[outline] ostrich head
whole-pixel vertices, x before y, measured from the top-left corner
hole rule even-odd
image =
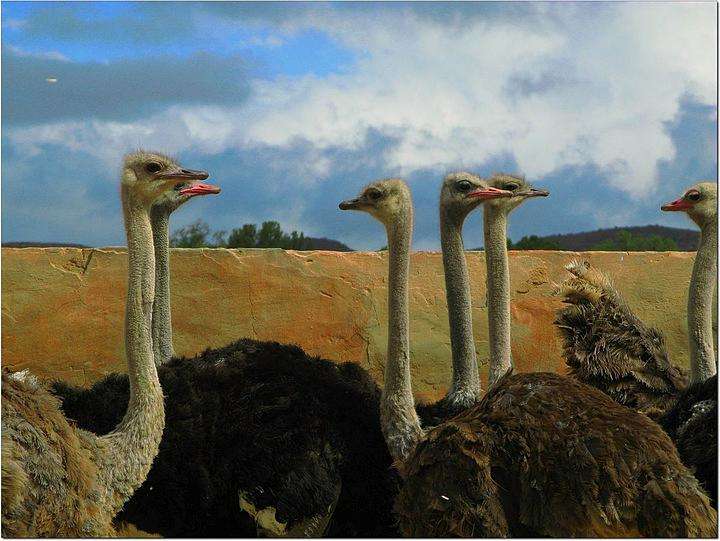
[[[524,177],[499,173],[501,174],[495,174],[487,180],[489,186],[505,191],[510,192],[511,196],[507,198],[496,198],[487,202],[486,205],[498,209],[507,214],[517,207],[527,199],[534,197],[545,197],[550,194],[547,190],[535,188],[526,181]]]
[[[687,189],[681,197],[673,201],[662,206],[660,210],[667,211],[684,211],[701,229],[707,224],[717,220],[717,184],[712,182],[700,182]]]
[[[342,201],[339,205],[340,210],[358,210],[367,212],[386,226],[393,225],[400,216],[410,214],[412,210],[412,201],[410,191],[406,183],[400,179],[387,179],[371,183],[364,188],[357,198]]]
[[[126,155],[124,162],[122,180],[122,189],[125,196],[131,192],[138,200],[142,204],[147,207],[166,208],[170,213],[193,196],[219,193],[221,188],[199,182],[208,178],[208,172],[184,169],[172,159],[162,154],[154,152],[139,151]]]
[[[485,180],[476,175],[465,172],[449,173],[443,181],[440,198],[440,207],[448,214],[462,221],[467,215],[485,201],[498,198],[508,198],[513,196],[512,192],[492,186]]]

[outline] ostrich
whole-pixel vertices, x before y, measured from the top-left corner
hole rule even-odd
[[[593,388],[555,374],[504,374],[478,404],[428,432],[422,430],[413,405],[408,361],[407,274],[412,212],[407,189],[385,189],[373,185],[344,207],[367,211],[387,226],[390,242],[390,271],[388,356],[381,408],[384,437],[404,480],[395,507],[402,533],[409,536],[599,536],[714,536],[716,515],[694,477],[683,467],[669,438],[647,418],[626,409]],[[491,186],[514,193],[512,198],[493,197],[485,203],[486,212],[506,214],[526,198],[548,193],[530,188],[522,179],[505,175],[492,177]],[[457,195],[468,200],[487,193],[482,188]],[[489,239],[506,241],[500,231],[490,231]],[[489,275],[497,262],[488,259]],[[498,287],[507,287],[501,272]],[[493,227],[503,220],[485,221]],[[484,182],[476,176],[478,187]]]
[[[567,306],[558,312],[555,322],[563,338],[564,357],[571,376],[602,391],[621,404],[657,420],[677,399],[688,386],[688,378],[684,371],[670,363],[664,337],[661,332],[638,319],[607,276],[583,261],[574,260],[565,267],[573,276],[557,288]]]
[[[682,197],[661,207],[666,211],[685,211],[701,228],[701,239],[694,265],[688,298],[688,328],[690,332],[691,372],[694,383],[689,387],[684,371],[669,362],[663,334],[637,318],[607,276],[587,263],[575,261],[566,267],[574,275],[558,288],[568,306],[559,312],[556,321],[563,337],[566,362],[576,378],[598,388],[622,404],[647,414],[657,420],[675,442],[683,462],[694,471],[699,481],[710,494],[715,507],[717,502],[717,379],[712,337],[712,296],[716,281],[717,255],[717,185],[704,181],[686,190]]]
[[[713,341],[712,315],[713,295],[717,277],[717,184],[710,182],[701,182],[688,189],[681,198],[662,206],[663,211],[684,211],[700,227],[701,235],[693,269],[688,300],[688,327],[690,343],[691,382],[700,383],[717,374],[717,369]]]
[[[128,282],[125,324],[129,395],[126,408],[111,432],[99,437],[76,427],[60,412],[58,400],[34,378],[2,371],[2,432],[3,444],[2,477],[2,534],[11,537],[69,536],[74,537],[113,535],[112,519],[145,478],[157,453],[164,426],[163,396],[154,363],[150,324],[152,302],[154,295],[154,259],[150,221],[150,206],[156,201],[174,191],[193,190],[194,181],[207,178],[207,173],[159,166],[130,154],[125,158],[121,182],[121,196],[128,246]]]
[[[187,200],[176,195],[156,204],[151,215],[155,242],[157,285],[152,324],[159,375],[166,397],[166,426],[157,457],[145,481],[119,514],[117,520],[131,523],[142,529],[171,537],[190,536],[246,537],[255,535],[314,536],[324,533],[336,536],[397,536],[391,512],[398,483],[380,430],[377,387],[368,374],[354,362],[337,363],[308,356],[299,347],[243,339],[222,348],[208,350],[193,358],[169,358],[173,357],[169,286],[168,222],[170,213]],[[113,374],[85,389],[55,382],[54,392],[63,399],[63,409],[79,426],[101,435],[112,429],[129,395],[127,375]]]
[[[469,279],[462,237],[462,228],[467,215],[484,201],[494,197],[505,197],[511,194],[492,187],[478,186],[476,175],[460,172],[447,175],[442,187],[439,207],[442,251],[445,275],[453,369],[452,374],[453,380],[448,394],[435,404],[420,404],[416,406],[423,427],[435,426],[473,405],[481,399],[481,389],[472,326],[472,312]],[[467,200],[463,195],[475,189],[477,196]],[[477,192],[481,188],[486,191],[483,195]]]

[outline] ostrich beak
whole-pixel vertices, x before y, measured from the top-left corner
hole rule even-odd
[[[221,192],[221,189],[217,186],[209,184],[198,183],[194,183],[188,187],[180,190],[180,194],[194,196],[198,195],[217,194]]]
[[[209,177],[209,173],[205,171],[197,170],[183,169],[178,167],[156,174],[155,178],[159,180],[204,180]]]
[[[360,198],[353,198],[355,199],[344,200],[339,203],[339,209],[344,210],[351,210],[358,209],[360,202]]]
[[[682,197],[671,202],[665,204],[661,206],[661,211],[683,211],[691,208],[692,204],[686,201]]]
[[[546,197],[550,195],[550,191],[542,189],[530,188],[529,190],[518,195],[525,197]]]
[[[497,198],[508,197],[512,197],[513,193],[509,191],[491,187],[481,188],[467,194],[467,197],[473,198],[477,198],[483,200],[487,200]]]

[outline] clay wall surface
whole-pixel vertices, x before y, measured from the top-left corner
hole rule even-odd
[[[296,343],[312,354],[335,360],[354,360],[370,371],[378,382],[382,382],[386,342],[387,252],[300,252],[276,250],[174,249],[171,258],[171,270],[174,343],[177,354],[192,355],[208,347],[220,346],[241,337]],[[2,248],[2,365],[15,370],[27,368],[43,378],[59,378],[87,385],[111,371],[124,371],[123,325],[127,262],[124,248],[81,249],[75,248]],[[553,283],[568,277],[563,265],[578,256],[610,274],[640,318],[664,332],[674,363],[687,367],[686,299],[694,253],[662,253],[510,251],[514,359],[518,371],[564,371],[559,338],[552,322],[561,301],[552,295]],[[432,399],[443,393],[449,381],[450,349],[441,254],[418,252],[411,259],[411,344],[414,391],[419,398]],[[467,252],[471,280],[475,338],[482,376],[486,382],[488,353],[484,252]]]

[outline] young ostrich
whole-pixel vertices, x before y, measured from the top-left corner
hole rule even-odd
[[[395,507],[403,534],[411,536],[634,536],[715,536],[715,512],[693,477],[681,463],[672,444],[660,428],[645,417],[624,408],[593,388],[554,374],[504,375],[477,405],[425,434],[414,411],[408,363],[407,276],[411,213],[408,190],[390,189],[373,194],[367,191],[349,207],[367,211],[388,227],[390,256],[388,361],[381,410],[384,435],[404,481]],[[523,180],[504,175],[491,178],[491,186],[515,194],[511,199],[491,198],[484,204],[491,217],[486,222],[492,229],[486,238],[505,245],[504,219],[493,220],[492,216],[505,215],[526,198],[546,194],[527,185]],[[455,194],[460,201],[486,194],[484,182],[476,177],[476,189]],[[497,273],[497,245],[488,252],[488,274]],[[495,287],[509,287],[501,272]]]
[[[100,437],[75,427],[60,412],[58,400],[31,377],[2,371],[2,421],[3,443],[2,478],[2,533],[9,537],[108,536],[113,534],[112,519],[145,478],[157,453],[164,426],[163,396],[154,363],[150,324],[155,279],[150,212],[153,203],[173,191],[192,190],[194,181],[207,178],[207,173],[174,168],[156,169],[134,154],[125,159],[121,182],[121,195],[128,247],[128,283],[125,322],[126,353],[129,377],[129,400],[112,431]]]
[[[562,335],[565,361],[573,377],[604,392],[620,404],[658,420],[686,389],[689,381],[684,371],[670,363],[664,337],[657,329],[648,326],[638,319],[607,276],[583,261],[573,261],[565,267],[573,276],[557,288],[567,306],[558,312],[555,323]]]
[[[335,536],[393,536],[397,534],[391,512],[398,482],[380,430],[377,386],[363,369],[351,362],[340,364],[308,356],[298,347],[245,339],[219,349],[209,350],[191,359],[173,358],[169,282],[168,222],[170,213],[188,199],[178,195],[155,205],[151,216],[155,243],[157,287],[152,324],[159,376],[166,396],[166,426],[157,457],[145,481],[117,517],[148,531],[172,537],[189,536],[245,537],[254,535],[315,536],[325,533]],[[102,435],[112,428],[129,396],[127,375],[113,374],[86,389],[55,383],[53,392],[62,397],[64,412],[84,428]]]
[[[622,404],[647,414],[657,420],[675,442],[683,462],[692,469],[716,506],[717,498],[717,378],[712,336],[712,296],[716,281],[717,255],[717,185],[704,181],[688,189],[682,197],[661,207],[666,211],[685,211],[701,228],[701,239],[694,265],[688,299],[688,328],[690,332],[691,371],[694,382],[689,389],[684,371],[670,364],[662,333],[646,325],[634,315],[625,301],[605,275],[585,262],[573,262],[567,267],[574,277],[562,284],[560,291],[569,305],[559,312],[556,322],[563,336],[566,361],[575,377],[598,388]]]

